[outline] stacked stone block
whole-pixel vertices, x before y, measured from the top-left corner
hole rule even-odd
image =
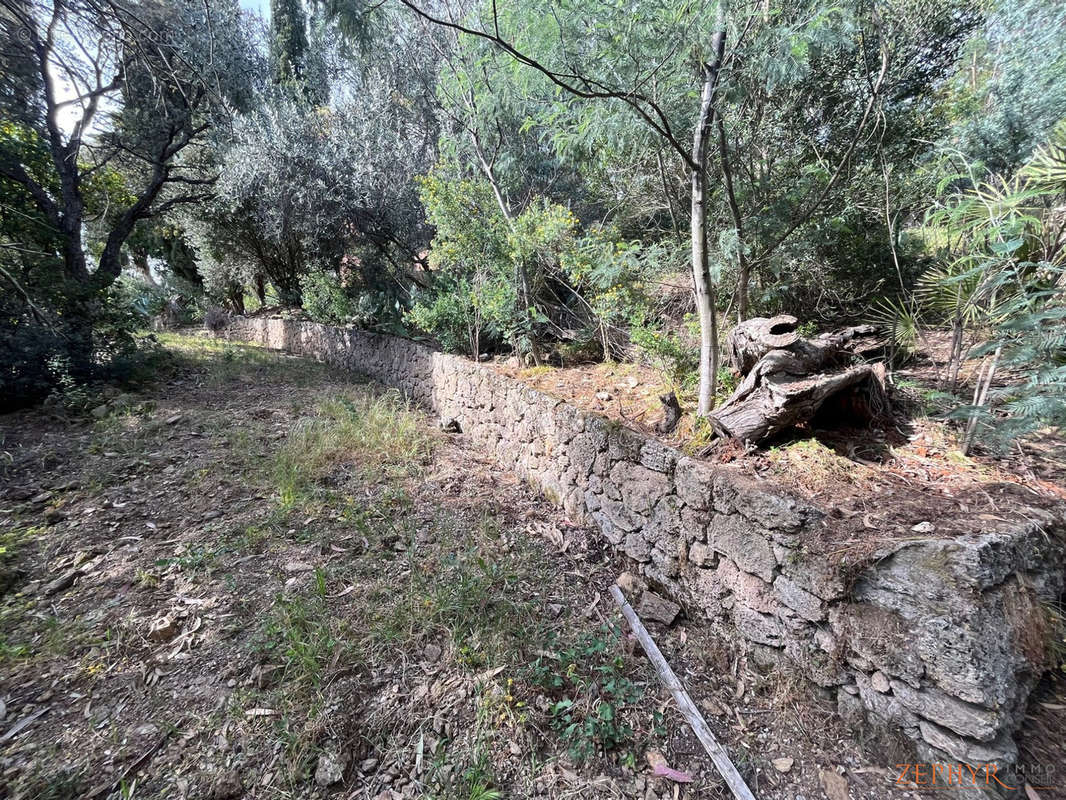
[[[611,544],[632,559],[651,582],[695,612],[729,626],[753,648],[791,661],[813,682],[836,693],[841,712],[904,731],[927,759],[1010,765],[1018,755],[1012,738],[1023,716],[1028,695],[1046,666],[1044,608],[1063,595],[1063,510],[1033,508],[1024,518],[974,519],[966,535],[896,542],[855,576],[817,544],[834,540],[831,515],[735,465],[712,464],[688,457],[665,444],[539,392],[491,368],[396,337],[275,318],[235,319],[223,335],[316,358],[369,376],[458,423],[463,433],[577,521],[594,524]]]

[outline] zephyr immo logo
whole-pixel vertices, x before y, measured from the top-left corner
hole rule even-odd
[[[1055,788],[1053,768],[1036,766],[1016,767],[1005,769],[994,763],[975,764],[926,762],[896,764],[896,786],[902,788],[965,788],[986,787],[1013,790],[1026,788],[1037,790]]]

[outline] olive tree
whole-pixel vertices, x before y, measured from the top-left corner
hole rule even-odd
[[[322,30],[311,38],[306,60],[330,64],[332,92],[328,103],[313,103],[299,87],[289,82],[268,88],[255,111],[238,117],[228,137],[218,148],[219,178],[213,198],[203,207],[193,233],[203,254],[209,288],[232,287],[232,282],[260,274],[270,281],[284,305],[300,305],[302,279],[313,271],[336,271],[347,255],[359,254],[349,261],[366,270],[382,267],[400,271],[417,258],[427,239],[413,176],[428,170],[436,156],[436,126],[423,97],[433,91],[409,67],[418,62],[417,41],[392,32],[382,33],[371,51],[355,62],[341,58],[337,38]],[[239,268],[209,254],[228,252]]]

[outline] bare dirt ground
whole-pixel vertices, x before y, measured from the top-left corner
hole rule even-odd
[[[170,377],[135,395],[114,395],[89,418],[40,410],[0,416],[0,798],[450,798],[474,800],[508,797],[722,798],[728,796],[711,764],[625,630],[605,590],[625,567],[592,532],[576,526],[457,437],[438,433],[431,420],[392,394],[310,362],[250,347],[172,337],[176,366]],[[840,798],[841,783],[852,798],[907,798],[918,793],[894,785],[900,745],[846,729],[831,704],[802,681],[740,656],[718,632],[683,616],[673,627],[652,632],[759,798]],[[655,753],[695,779],[686,785],[651,776]],[[1038,723],[1054,728],[1062,701],[1051,687]]]

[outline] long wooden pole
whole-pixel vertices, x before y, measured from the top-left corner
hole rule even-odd
[[[755,800],[751,791],[729,758],[725,749],[717,740],[709,728],[704,718],[633,609],[617,585],[611,585],[610,590],[612,595],[648,657],[656,669],[664,685],[668,688],[686,719],[734,796],[739,800]]]

